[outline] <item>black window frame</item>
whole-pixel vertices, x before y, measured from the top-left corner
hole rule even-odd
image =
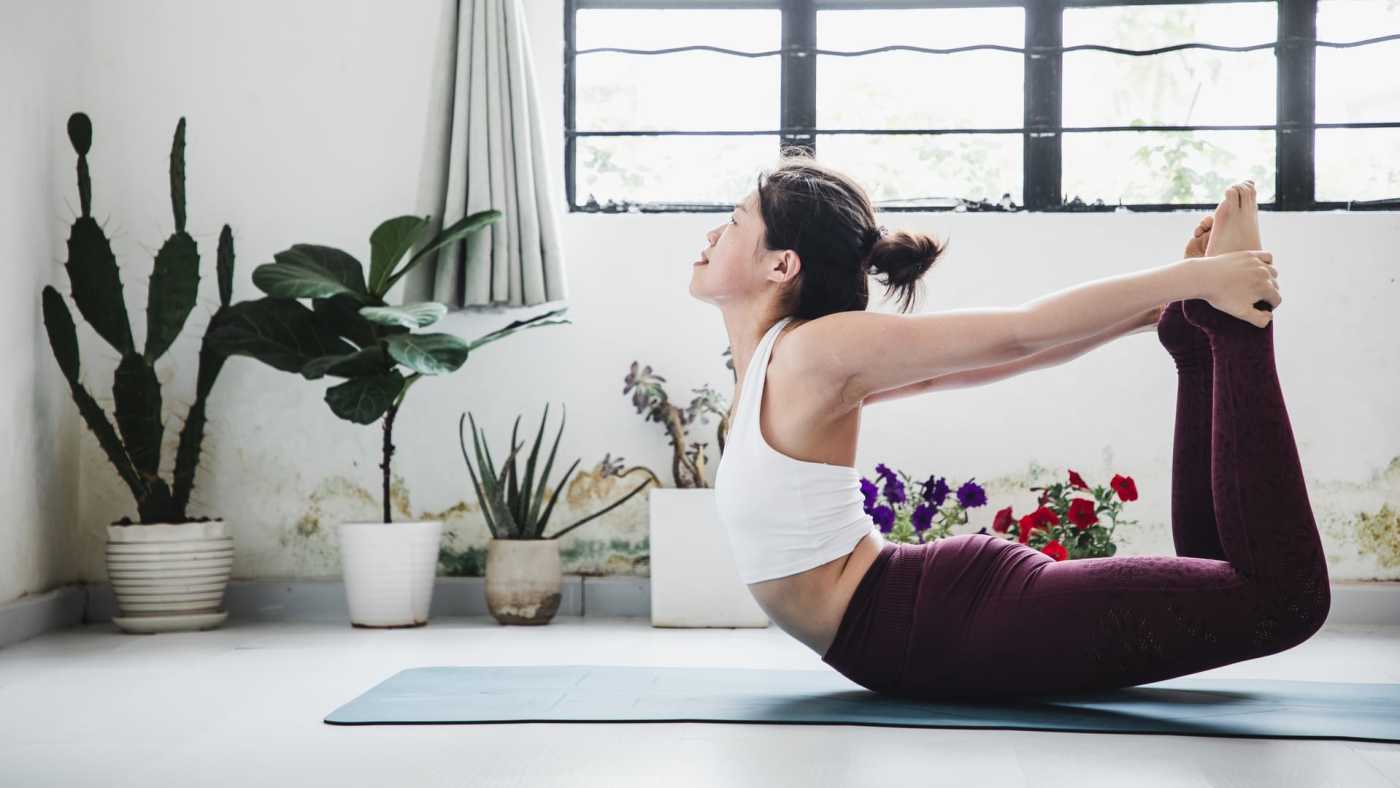
[[[613,202],[578,205],[576,190],[576,139],[583,136],[738,135],[778,135],[779,147],[798,146],[814,152],[816,134],[847,133],[877,134],[1020,133],[1023,139],[1023,204],[1007,208],[993,203],[964,201],[958,206],[876,204],[881,212],[970,211],[1093,212],[1125,209],[1136,212],[1212,209],[1215,203],[1087,204],[1076,198],[1065,203],[1061,187],[1062,138],[1064,134],[1103,131],[1273,130],[1275,134],[1275,200],[1259,204],[1261,210],[1306,211],[1331,210],[1400,210],[1400,196],[1376,200],[1320,201],[1315,200],[1315,130],[1321,128],[1400,128],[1400,122],[1315,123],[1316,17],[1319,0],[1111,0],[564,0],[564,130],[565,196],[569,213],[664,212],[712,212],[733,210],[733,203]],[[1025,16],[1023,124],[1017,129],[827,129],[816,127],[816,54],[816,12],[840,9],[880,9],[979,8],[985,7],[1023,7]],[[1184,48],[1205,48],[1238,51],[1271,48],[1277,52],[1275,124],[1232,124],[1066,127],[1062,125],[1063,51],[1114,48],[1090,44],[1063,48],[1062,23],[1065,8],[1232,3],[1269,1],[1278,5],[1276,41],[1245,48],[1185,43],[1143,52],[1143,56]],[[576,11],[594,9],[768,9],[781,11],[781,49],[759,53],[722,50],[736,55],[780,57],[781,117],[779,129],[733,131],[577,130],[575,106]],[[1345,45],[1349,47],[1394,40],[1400,35],[1385,35]],[[651,50],[625,50],[641,54],[665,55]],[[903,41],[888,46],[917,46]],[[616,49],[602,47],[581,53]]]

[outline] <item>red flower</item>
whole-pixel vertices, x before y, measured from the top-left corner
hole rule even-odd
[[[1020,543],[1026,544],[1033,529],[1039,527],[1048,527],[1059,522],[1058,515],[1051,509],[1041,506],[1033,512],[1022,517],[1018,522],[1019,532],[1018,536]]]
[[[1099,521],[1094,511],[1095,505],[1094,501],[1082,498],[1071,499],[1067,515],[1069,519],[1080,531]]]
[[[1111,487],[1115,490],[1121,499],[1125,501],[1131,501],[1136,500],[1138,496],[1134,481],[1131,477],[1126,477],[1115,474],[1110,483]]]
[[[1040,550],[1057,561],[1066,560],[1068,556],[1066,548],[1057,540],[1052,540]]]
[[[996,513],[992,526],[993,530],[1001,533],[1005,533],[1013,520],[1012,511],[1012,507],[1009,506]]]
[[[1088,486],[1077,472],[1073,470],[1069,470],[1069,477],[1072,488],[1073,487],[1084,489],[1088,489]]]

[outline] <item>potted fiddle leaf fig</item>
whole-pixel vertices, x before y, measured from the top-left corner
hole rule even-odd
[[[52,285],[42,288],[42,312],[50,345],[83,419],[136,501],[138,520],[124,518],[107,526],[106,568],[120,613],[112,620],[123,632],[146,633],[211,629],[228,618],[222,600],[233,562],[233,540],[223,519],[192,518],[187,514],[203,440],[207,401],[226,358],[210,342],[210,332],[228,312],[234,261],[231,227],[224,225],[218,240],[216,269],[220,301],[199,351],[195,394],[179,436],[170,483],[159,474],[164,430],[163,397],[154,364],[173,346],[197,300],[200,261],[196,241],[186,232],[184,151],[186,122],[182,116],[177,123],[169,159],[169,177],[175,230],[157,252],[149,280],[144,348],[137,348],[128,318],[119,268],[108,238],[92,214],[92,192],[87,156],[93,143],[91,118],[81,112],[70,115],[66,131],[78,156],[77,175],[81,214],[71,225],[66,266],[72,298],[82,316],[119,355],[112,390],[116,427],[80,380],[80,355],[74,319],[62,296]]]
[[[546,506],[541,506],[566,417],[562,418],[560,427],[536,488],[534,482],[538,454],[548,413],[547,405],[522,476],[516,469],[516,435],[521,417],[517,417],[511,436],[511,448],[499,474],[492,458],[468,412],[459,417],[459,441],[479,504],[493,538],[488,543],[484,586],[488,611],[502,624],[546,624],[554,617],[560,605],[562,580],[558,538],[613,509],[658,480],[651,473],[641,484],[612,504],[545,537],[543,533],[561,492],[578,463],[578,459],[567,469]],[[469,418],[472,425],[474,452],[482,471],[480,480],[468,455],[462,428]]]
[[[351,522],[338,525],[344,579],[352,626],[369,627],[420,626],[427,623],[443,524],[440,520],[392,523],[390,495],[393,426],[410,387],[425,377],[451,373],[462,366],[472,350],[523,329],[572,322],[544,320],[566,310],[560,309],[510,325],[469,342],[449,333],[415,331],[433,324],[448,311],[442,303],[423,302],[392,306],[384,300],[391,288],[429,254],[498,220],[502,212],[489,210],[467,216],[441,231],[404,263],[404,256],[423,239],[431,218],[406,215],[385,220],[370,234],[370,264],[367,276],[362,262],[341,249],[306,243],[296,244],[274,255],[274,262],[257,266],[251,279],[266,297],[235,303],[212,337],[225,354],[250,356],[276,369],[297,373],[309,381],[328,377],[344,379],[326,390],[324,400],[337,417],[358,424],[382,423],[382,522]]]

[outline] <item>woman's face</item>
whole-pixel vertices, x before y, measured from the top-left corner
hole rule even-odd
[[[725,215],[723,223],[706,232],[707,244],[692,267],[691,294],[703,301],[716,302],[759,290],[766,279],[756,263],[760,257],[764,228],[757,202],[757,191],[745,196],[730,213]]]

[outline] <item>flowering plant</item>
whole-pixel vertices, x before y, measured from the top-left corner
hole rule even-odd
[[[897,473],[881,463],[876,466],[876,475],[883,483],[883,489],[867,478],[861,477],[861,490],[865,500],[864,509],[889,541],[908,543],[924,543],[951,535],[951,528],[969,522],[965,510],[985,505],[987,501],[984,490],[971,479],[958,487],[950,505],[944,506],[950,491],[945,478],[932,476],[920,483],[918,499],[911,499],[906,490],[906,484],[913,484],[913,480],[901,471]],[[882,495],[886,503],[877,503]]]
[[[994,531],[1016,537],[1019,542],[1046,553],[1057,561],[1076,558],[1107,557],[1117,553],[1112,537],[1123,502],[1136,500],[1138,496],[1133,478],[1114,474],[1108,489],[1097,485],[1091,490],[1078,473],[1070,469],[1068,485],[1063,482],[1029,489],[1042,491],[1036,509],[1018,519],[1013,516],[1011,506],[996,512],[992,527]],[[1094,498],[1070,497],[1073,490],[1087,490]],[[1101,514],[1108,519],[1106,527],[1099,518]]]

